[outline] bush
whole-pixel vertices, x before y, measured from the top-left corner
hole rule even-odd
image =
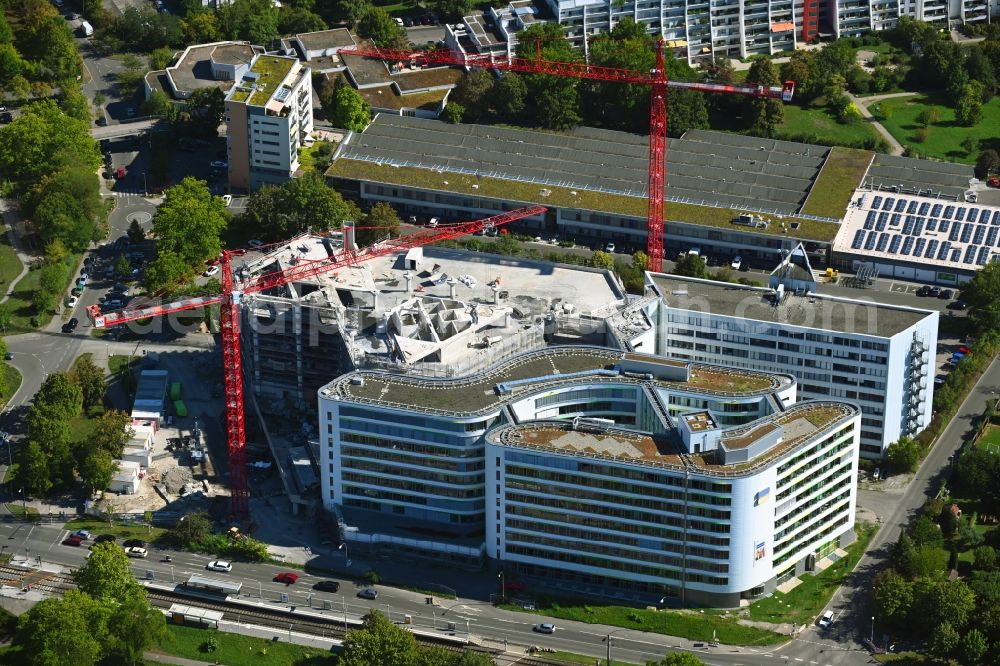
[[[925,127],[922,127],[917,129],[914,133],[914,140],[920,143],[924,143],[927,139],[929,135],[929,129]]]

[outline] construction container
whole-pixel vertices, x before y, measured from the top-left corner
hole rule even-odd
[[[173,382],[170,386],[170,394],[171,400],[176,401],[181,399],[181,382]]]
[[[186,406],[182,400],[174,400],[174,408],[175,412],[178,417],[187,417],[188,413]]]

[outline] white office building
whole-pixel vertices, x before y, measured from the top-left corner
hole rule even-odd
[[[877,303],[868,299],[846,299],[816,294],[815,283],[801,250],[795,251],[773,272],[769,289],[665,274],[647,274],[647,287],[655,297],[643,306],[651,326],[620,336],[625,347],[678,360],[692,360],[749,369],[787,373],[797,378],[800,398],[822,400],[848,400],[861,406],[861,456],[879,459],[888,445],[902,437],[917,435],[931,422],[933,398],[933,355],[936,350],[939,314],[933,311]]]
[[[509,572],[542,577],[553,586],[617,590],[644,604],[668,595],[678,603],[732,606],[773,589],[782,577],[794,575],[852,539],[860,409],[846,402],[820,401],[797,404],[793,377],[671,360],[601,348],[566,346],[523,354],[471,377],[442,379],[361,370],[341,377],[319,390],[322,496],[327,509],[342,514],[351,548],[391,546],[458,560],[494,559]]]

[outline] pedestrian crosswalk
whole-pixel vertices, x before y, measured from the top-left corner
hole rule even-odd
[[[141,199],[146,198],[146,194],[144,192],[137,190],[138,191],[118,190],[117,189],[107,193],[111,196],[117,197],[122,199],[135,198]]]

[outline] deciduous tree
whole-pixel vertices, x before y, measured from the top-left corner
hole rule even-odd
[[[110,614],[108,625],[110,637],[115,651],[120,654],[131,664],[140,663],[146,649],[156,644],[167,632],[166,621],[162,612],[150,606],[144,594],[130,596],[114,607]]]
[[[707,276],[705,261],[701,256],[688,253],[680,257],[676,263],[673,273],[677,275],[700,278],[703,278]]]
[[[905,621],[913,602],[912,584],[905,579],[892,569],[886,569],[878,574],[874,580],[873,597],[878,616],[893,624],[900,624]]]
[[[578,80],[572,77],[551,76],[542,74],[523,74],[522,78],[527,88],[526,108],[528,116],[535,119],[541,126],[552,129],[568,129],[580,123],[578,89]],[[580,62],[581,56],[566,39],[562,26],[549,22],[538,22],[520,33],[516,52],[519,57],[536,58],[536,46],[540,46],[541,60]]]
[[[218,11],[218,21],[221,32],[230,39],[247,40],[253,44],[265,46],[278,37],[279,13],[271,0],[235,0],[222,6]]]
[[[36,405],[45,406],[51,408],[54,414],[67,420],[80,414],[83,406],[83,392],[79,385],[75,383],[68,372],[54,372],[48,376],[36,394],[35,399]]]
[[[359,20],[357,27],[360,35],[369,38],[378,46],[382,48],[405,48],[409,42],[404,30],[398,26],[386,10],[380,7],[370,6]]]
[[[100,542],[92,546],[90,555],[81,567],[73,571],[72,576],[79,589],[94,599],[100,601],[121,603],[130,598],[138,598],[145,600],[145,590],[137,581],[132,571],[130,560],[122,547],[112,542]]]
[[[339,661],[340,666],[396,666],[412,663],[417,653],[417,644],[412,634],[396,626],[377,610],[371,610],[364,616],[362,629],[349,631],[343,642],[343,651]]]
[[[13,644],[21,649],[21,654],[30,655],[30,663],[37,666],[79,666],[83,664],[95,664],[105,655],[104,642],[107,635],[107,611],[102,605],[79,590],[68,590],[61,599],[52,598],[41,601],[21,617]]]
[[[164,201],[153,217],[153,229],[157,239],[159,252],[172,252],[179,256],[192,270],[208,258],[218,256],[222,248],[221,235],[228,223],[229,214],[221,199],[212,196],[205,182],[187,176],[182,182],[166,191]]]
[[[321,175],[308,173],[278,186],[265,186],[251,194],[244,212],[238,222],[240,226],[253,230],[262,240],[271,241],[282,240],[311,228],[317,231],[339,228],[345,221],[358,221],[361,213],[354,204],[345,200],[325,183]]]
[[[522,77],[515,72],[505,72],[495,84],[492,99],[492,108],[501,116],[510,119],[516,119],[524,112],[527,95],[527,87]]]
[[[103,405],[107,389],[105,378],[105,372],[94,363],[89,356],[82,356],[75,363],[71,371],[71,378],[81,389],[84,410],[89,410]]]
[[[338,77],[332,85],[326,80],[320,91],[321,104],[331,124],[339,128],[357,132],[364,130],[371,121],[371,109],[359,92],[342,77]]]
[[[594,252],[591,258],[591,265],[596,268],[604,269],[608,270],[614,268],[614,259],[613,255],[607,252],[598,250]]]
[[[753,100],[754,116],[752,131],[761,136],[770,137],[774,136],[784,119],[784,110],[781,100],[765,98]],[[780,84],[778,73],[770,58],[761,58],[753,62],[747,76],[747,83],[765,86],[774,86]]]
[[[935,627],[931,633],[928,645],[928,651],[931,655],[943,660],[948,660],[954,653],[959,644],[961,637],[958,632],[954,629],[950,623],[945,622]]]
[[[476,68],[464,74],[449,96],[449,105],[456,103],[464,107],[466,117],[470,122],[475,120],[481,115],[488,110],[492,95],[493,87],[496,80],[490,71],[480,68]]]
[[[956,102],[956,108],[955,113],[957,122],[964,126],[971,126],[975,125],[982,119],[983,111],[983,103],[984,89],[981,83],[974,81],[970,81],[961,87],[959,96]]]

